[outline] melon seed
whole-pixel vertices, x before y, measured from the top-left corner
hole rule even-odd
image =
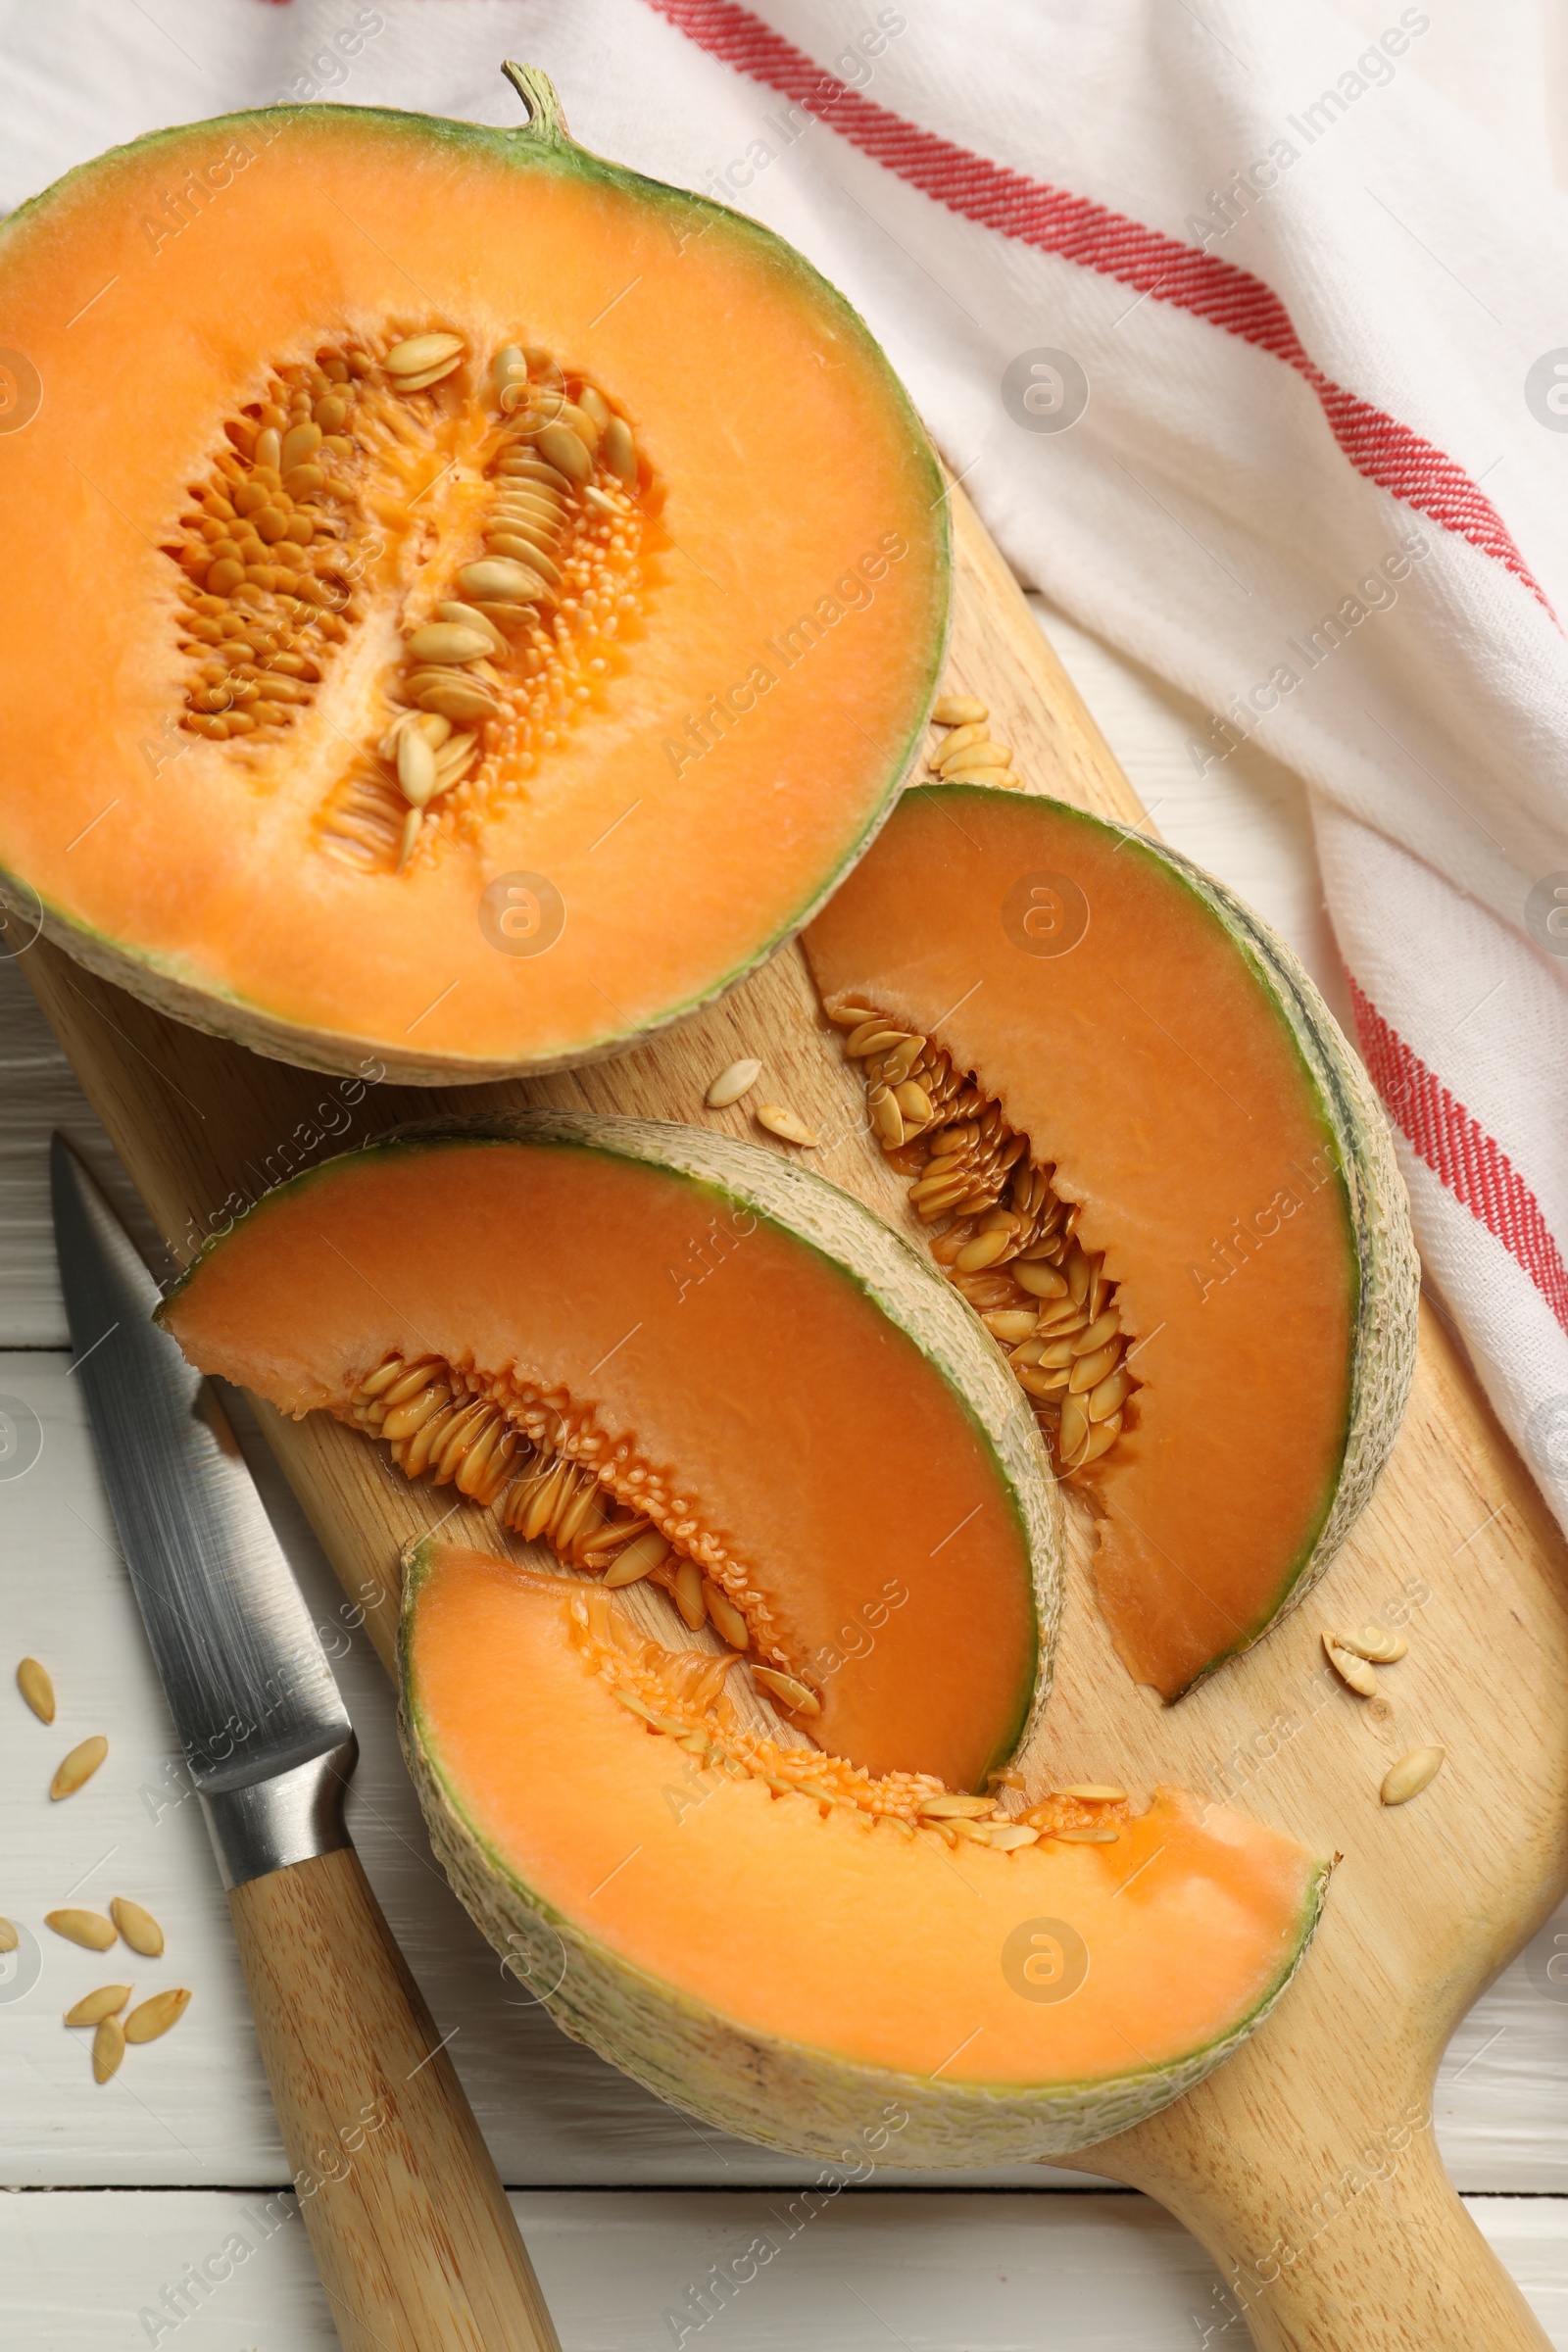
[[[566,423],[552,421],[539,430],[535,444],[542,458],[572,483],[581,483],[590,478],[593,470],[593,459],[581,438]]]
[[[1082,1828],[1059,1828],[1045,1833],[1056,1841],[1091,1844],[1102,1844],[1116,1841],[1120,1833],[1110,1828],[1086,1827]]]
[[[1381,1800],[1387,1806],[1403,1804],[1425,1789],[1440,1770],[1446,1758],[1446,1749],[1433,1745],[1411,1750],[1388,1770],[1381,1787]]]
[[[750,1631],[744,1616],[718,1585],[710,1579],[704,1579],[702,1591],[709,1617],[721,1638],[734,1649],[745,1652],[750,1646]]]
[[[16,1671],[17,1684],[24,1701],[37,1718],[46,1724],[53,1723],[56,1711],[56,1701],[51,1678],[40,1662],[29,1656],[21,1660]]]
[[[78,1743],[62,1761],[56,1772],[50,1788],[50,1798],[58,1800],[76,1792],[102,1765],[108,1753],[108,1740],[102,1736],[93,1736]]]
[[[1374,1664],[1393,1664],[1407,1655],[1407,1642],[1401,1635],[1374,1626],[1367,1626],[1355,1635],[1337,1634],[1334,1639],[1341,1648]]]
[[[797,1678],[779,1669],[763,1666],[753,1668],[754,1679],[771,1696],[775,1698],[789,1711],[808,1717],[820,1716],[821,1702],[814,1692]]]
[[[932,720],[939,725],[956,727],[984,723],[989,717],[988,707],[973,698],[956,695],[944,695],[937,700],[932,710]]]
[[[492,602],[524,604],[537,601],[545,594],[546,584],[542,576],[521,562],[501,558],[490,558],[466,565],[459,573],[459,583],[466,593]]]
[[[117,1896],[109,1903],[110,1914],[124,1942],[139,1955],[154,1958],[162,1956],[165,1946],[163,1931],[158,1923],[144,1907],[126,1898]]]
[[[775,1104],[765,1104],[758,1108],[754,1115],[760,1125],[781,1138],[806,1148],[817,1148],[819,1143],[817,1136],[788,1108]]]
[[[623,418],[612,415],[605,431],[603,453],[607,466],[628,490],[634,490],[637,483],[637,459],[632,431]]]
[[[127,2035],[118,2016],[111,2014],[103,2017],[97,2025],[92,2045],[92,2069],[95,2082],[103,2084],[116,2073],[123,2058]]]
[[[193,1994],[188,1988],[172,1988],[155,1995],[135,2008],[124,2021],[124,2039],[131,2043],[143,2043],[158,2037],[171,2030],[188,2006]]]
[[[95,2026],[123,2008],[130,1995],[131,1987],[127,1984],[107,1984],[81,1997],[64,2017],[65,2026],[73,2028]]]
[[[1350,1689],[1366,1698],[1377,1694],[1377,1680],[1374,1668],[1359,1656],[1342,1648],[1333,1635],[1325,1633],[1322,1637],[1322,1643],[1329,1662],[1340,1679]]]
[[[1055,1793],[1074,1798],[1080,1801],[1102,1803],[1122,1802],[1126,1800],[1127,1790],[1111,1785],[1068,1785]]]
[[[986,1840],[994,1849],[1005,1852],[1021,1849],[1039,1841],[1041,1835],[1039,1830],[1019,1824],[1009,1823],[991,1827]]]
[[[491,649],[489,637],[472,628],[447,622],[435,622],[416,630],[408,640],[407,650],[417,662],[461,665],[482,659]]]
[[[444,374],[460,364],[465,352],[464,339],[451,333],[431,332],[401,340],[386,355],[383,364],[387,373],[403,384],[416,377],[428,378],[430,369],[439,368]]]
[[[402,735],[397,746],[396,761],[399,784],[405,798],[414,809],[422,808],[434,793],[437,781],[435,756],[426,737],[411,729]]]
[[[730,1063],[710,1082],[704,1099],[707,1106],[714,1108],[725,1107],[737,1102],[750,1090],[761,1073],[762,1062],[756,1058],[743,1058]]]
[[[932,755],[931,765],[934,770],[971,745],[988,740],[988,731],[983,722],[966,724],[956,728],[943,739]]]
[[[117,1930],[113,1921],[96,1912],[78,1908],[62,1908],[45,1914],[45,1923],[53,1932],[84,1948],[100,1951],[109,1949],[117,1939]]]
[[[961,1818],[977,1818],[995,1812],[995,1802],[993,1798],[956,1791],[918,1798],[918,1809],[923,1818],[950,1820]]]
[[[673,1548],[658,1529],[650,1528],[635,1538],[613,1558],[605,1574],[604,1583],[607,1588],[618,1589],[639,1581],[662,1564]]]
[[[707,1620],[706,1582],[695,1562],[689,1558],[682,1558],[674,1578],[673,1596],[682,1619],[691,1631],[699,1631]]]

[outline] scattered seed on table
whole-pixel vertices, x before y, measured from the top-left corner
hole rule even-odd
[[[153,1996],[133,2010],[124,2022],[124,2037],[127,2042],[143,2044],[169,2032],[183,2014],[193,1995],[188,1988],[172,1988]]]
[[[104,2017],[97,2025],[92,2045],[92,2067],[94,2079],[100,2084],[106,2082],[116,2073],[124,2055],[126,2037],[118,2016],[111,2014]]]
[[[60,1800],[75,1792],[98,1771],[108,1753],[108,1740],[102,1736],[93,1736],[80,1742],[67,1755],[58,1768],[50,1787],[51,1799]]]
[[[165,1948],[164,1934],[159,1924],[144,1907],[126,1898],[117,1896],[110,1901],[110,1913],[124,1942],[139,1955],[154,1958],[162,1956]]]
[[[81,1997],[64,2017],[65,2026],[72,2028],[97,2026],[107,2017],[118,2015],[129,1998],[132,1986],[126,1984],[107,1984]]]
[[[1440,1746],[1425,1746],[1409,1752],[1392,1767],[1382,1783],[1381,1801],[1388,1806],[1402,1804],[1421,1792],[1435,1778],[1446,1758],[1446,1750]]]
[[[744,1058],[732,1062],[712,1080],[705,1096],[706,1106],[716,1108],[725,1107],[739,1101],[755,1084],[762,1069],[761,1060],[754,1058]]]
[[[68,1907],[47,1912],[44,1923],[56,1934],[87,1949],[102,1951],[109,1949],[117,1940],[118,1932],[112,1920],[91,1910]]]
[[[21,1660],[16,1671],[16,1681],[25,1702],[37,1718],[46,1725],[55,1720],[56,1702],[51,1677],[39,1661],[29,1656]]]

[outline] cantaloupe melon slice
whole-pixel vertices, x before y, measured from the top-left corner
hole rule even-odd
[[[809,930],[806,946],[826,1008],[871,1082],[872,1129],[901,1172],[949,1276],[1008,1348],[1065,1473],[1087,1486],[1099,1519],[1098,1592],[1117,1646],[1133,1674],[1172,1699],[1265,1630],[1321,1574],[1363,1505],[1396,1435],[1412,1372],[1419,1272],[1386,1119],[1357,1058],[1294,955],[1225,889],[1173,851],[1052,800],[956,782],[908,793],[869,856]]]
[[[564,2026],[657,2091],[713,2125],[815,2159],[909,2166],[995,2164],[1071,2151],[1128,2127],[1192,2086],[1260,2022],[1296,1969],[1318,1911],[1327,1871],[1287,1838],[1240,1815],[1162,1789],[1140,1817],[1117,1800],[1042,1807],[1066,1837],[944,1811],[934,1786],[867,1782],[808,1750],[777,1747],[710,1688],[710,1657],[682,1658],[644,1641],[612,1594],[430,1542],[412,1555],[404,1616],[404,1736],[438,1853],[473,1916]]]
[[[289,1060],[434,1083],[585,1061],[680,1016],[748,971],[805,920],[872,833],[913,753],[944,651],[949,588],[948,511],[933,451],[864,323],[803,258],[755,221],[590,156],[568,140],[544,77],[511,68],[531,119],[514,130],[356,106],[285,106],[167,129],[75,170],[0,225],[0,314],[26,374],[0,435],[0,700],[6,730],[0,895],[88,965],[179,1016]]]
[[[876,2127],[886,2163],[986,2163],[1074,2148],[1136,2121],[1194,2083],[1262,2019],[1298,1961],[1320,1907],[1325,1869],[1279,1833],[1164,1790],[1141,1813],[1105,1783],[1024,1794],[1015,1757],[1048,1678],[1059,1580],[1059,1506],[1034,1418],[1001,1355],[922,1254],[808,1169],[727,1137],[625,1120],[539,1112],[487,1127],[415,1129],[291,1181],[200,1257],[160,1312],[192,1358],[295,1411],[328,1408],[386,1444],[404,1468],[499,1506],[498,1530],[545,1537],[575,1577],[423,1541],[409,1556],[403,1635],[404,1738],[437,1848],[468,1908],[566,2028],[661,2092],[714,2123],[806,2154],[840,2158],[849,2131]]]
[[[924,1770],[974,1788],[1017,1746],[1048,1679],[1059,1586],[1059,1509],[1031,1414],[992,1346],[926,1263],[856,1200],[776,1153],[721,1136],[627,1119],[537,1112],[490,1126],[416,1129],[332,1160],[275,1190],[227,1237],[210,1244],[160,1311],[191,1358],[296,1413],[326,1408],[387,1440],[404,1467],[498,1506],[505,1524],[614,1583],[641,1569],[664,1585],[694,1628],[709,1619],[759,1661],[817,1739],[870,1771]]]

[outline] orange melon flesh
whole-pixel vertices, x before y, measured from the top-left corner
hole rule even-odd
[[[422,1755],[495,1873],[594,1943],[751,2038],[827,2054],[843,2064],[939,2080],[935,2086],[1038,2089],[1157,2076],[1237,2031],[1280,1988],[1314,1916],[1322,1868],[1280,1832],[1167,1789],[1109,1845],[1040,1845],[1009,1854],[964,1845],[949,1853],[931,1831],[908,1838],[792,1794],[774,1799],[761,1782],[704,1772],[699,1787],[680,1752],[619,1706],[570,1646],[569,1604],[506,1563],[453,1548],[434,1550],[411,1596],[404,1642],[408,1724]],[[1044,1999],[1029,1988],[1047,1986],[1075,1936],[1087,1949],[1088,1973],[1069,1998]],[[672,1809],[672,1782],[690,1800]]]
[[[808,931],[808,952],[823,1000],[866,1003],[914,1032],[933,1032],[1055,1169],[1056,1192],[1081,1205],[1078,1234],[1116,1284],[1138,1382],[1130,1427],[1088,1477],[1100,1518],[1096,1589],[1118,1649],[1135,1677],[1172,1698],[1220,1658],[1251,1642],[1280,1607],[1323,1528],[1347,1448],[1358,1273],[1341,1154],[1292,1032],[1230,928],[1169,863],[1136,839],[1058,803],[976,789],[929,788],[906,795],[870,854]],[[1067,953],[1030,953],[1030,890],[1055,891],[1063,876],[1087,901],[1088,928]]]
[[[313,106],[169,130],[81,169],[5,225],[0,255],[7,340],[29,355],[46,387],[37,415],[0,439],[0,499],[18,542],[0,576],[0,698],[8,726],[0,882],[74,953],[185,1016],[306,1063],[346,1067],[368,1055],[418,1081],[590,1057],[713,995],[802,922],[864,841],[908,761],[943,655],[948,530],[932,455],[896,381],[855,314],[786,246],[734,214],[528,135],[358,108]],[[480,377],[498,347],[529,339],[594,375],[625,413],[662,492],[663,542],[641,634],[577,722],[479,826],[400,873],[361,873],[320,855],[315,818],[350,752],[380,734],[396,601],[414,574],[402,516],[369,598],[385,615],[263,765],[177,729],[188,660],[176,651],[178,574],[166,553],[214,446],[268,366],[403,319],[407,332],[448,322],[467,338]],[[564,930],[546,954],[514,955],[480,918],[485,888],[515,874],[544,877],[565,905]],[[165,201],[197,173],[183,227]]]
[[[1034,1690],[1038,1638],[1027,1541],[995,1454],[952,1385],[844,1269],[777,1224],[745,1210],[717,1187],[595,1149],[436,1139],[349,1154],[269,1197],[229,1237],[211,1246],[161,1312],[191,1360],[294,1412],[345,1408],[364,1376],[390,1352],[437,1355],[590,1405],[612,1444],[627,1439],[678,1491],[670,1509],[721,1538],[764,1597],[787,1657],[823,1694],[812,1737],[871,1771],[923,1770],[970,1787],[1017,1743]]]

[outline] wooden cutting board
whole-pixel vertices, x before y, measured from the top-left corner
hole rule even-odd
[[[1430,2095],[1440,2055],[1467,2007],[1548,1914],[1563,1887],[1568,1847],[1568,1560],[1560,1536],[1435,1314],[1427,1311],[1411,1407],[1374,1499],[1323,1585],[1267,1641],[1168,1711],[1135,1689],[1110,1647],[1089,1591],[1090,1528],[1076,1499],[1069,1505],[1071,1569],[1054,1695],[1029,1762],[1043,1782],[1115,1778],[1137,1790],[1166,1780],[1239,1804],[1342,1859],[1307,1965],[1271,2023],[1217,2075],[1161,2116],[1095,2149],[1085,2162],[1156,2196],[1201,2238],[1221,2267],[1235,2311],[1216,2309],[1208,2341],[1327,2352],[1507,2352],[1547,2342],[1451,2190],[1434,2145]],[[284,1067],[170,1022],[39,944],[24,959],[34,990],[177,1261],[216,1221],[289,1173],[409,1116],[547,1102],[707,1123],[769,1144],[745,1110],[705,1111],[705,1086],[727,1061],[755,1052],[766,1064],[765,1098],[786,1102],[831,1142],[813,1164],[905,1225],[904,1192],[859,1133],[860,1091],[822,1022],[800,951],[793,948],[689,1026],[618,1060],[522,1085],[427,1093],[344,1083]],[[961,491],[954,491],[960,575],[949,688],[982,696],[1028,784],[1136,826],[1141,809]],[[494,1547],[493,1521],[401,1478],[361,1438],[323,1419],[293,1426],[262,1407],[270,1440],[385,1660],[393,1651],[398,1553],[408,1537],[444,1516],[449,1534]],[[1322,1658],[1321,1632],[1374,1621],[1402,1625],[1410,1650],[1367,1702],[1343,1690]],[[1387,1811],[1377,1791],[1390,1762],[1428,1741],[1447,1748],[1447,1766],[1421,1798]]]

